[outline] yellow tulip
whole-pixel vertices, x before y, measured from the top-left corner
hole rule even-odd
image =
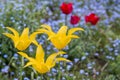
[[[3,33],[4,35],[10,38],[11,38],[14,43],[15,48],[19,49],[17,50],[21,50],[21,51],[26,49],[32,42],[37,45],[38,45],[37,41],[35,39],[36,35],[41,32],[36,32],[32,33],[29,37],[29,28],[25,28],[22,33],[20,37],[19,34],[15,29],[8,27],[6,28],[8,29],[14,34],[7,33]]]
[[[68,44],[71,40],[73,38],[80,38],[78,36],[73,34],[75,32],[79,30],[84,31],[82,28],[71,28],[71,29],[67,31],[67,26],[62,26],[57,33],[54,33],[49,25],[44,24],[43,26],[42,24],[42,29],[38,29],[39,32],[45,33],[49,36],[48,40],[50,40],[54,46],[58,49],[63,49],[67,44],[68,46]]]
[[[52,67],[54,67],[56,62],[61,61],[65,61],[69,62],[70,61],[66,59],[61,57],[62,58],[57,58],[57,56],[61,54],[65,54],[65,52],[61,51],[60,52],[51,54],[46,60],[45,62],[44,57],[45,54],[41,45],[38,45],[36,52],[36,54],[35,58],[29,57],[26,53],[20,52],[18,52],[20,55],[28,59],[30,61],[23,67],[26,67],[32,65],[33,68],[40,73],[44,73],[49,72]]]

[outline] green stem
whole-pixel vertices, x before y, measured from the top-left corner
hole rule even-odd
[[[9,62],[8,66],[10,66],[11,63],[14,59],[14,57],[12,57]]]
[[[48,80],[45,75],[44,73],[43,76],[43,80]]]
[[[67,15],[65,15],[65,25],[67,25]]]
[[[61,72],[60,67],[60,63],[59,61],[58,68],[58,79],[56,80],[61,80]],[[61,49],[59,49],[58,52],[63,50]],[[67,15],[66,14],[66,16],[67,16]]]
[[[22,80],[22,74],[24,63],[24,57],[21,58],[21,63],[20,74],[20,80]]]
[[[40,80],[45,80],[43,78],[43,74],[41,74]]]
[[[37,71],[36,74],[35,72],[37,80],[39,80]]]
[[[34,72],[31,72],[31,80],[34,80]]]
[[[33,68],[31,67],[30,67],[33,71],[31,74],[31,80],[34,80],[34,76],[37,80],[39,80],[37,71]]]
[[[58,75],[58,80],[62,80],[60,79],[61,77],[61,73],[60,68],[60,64],[59,62],[59,66]]]

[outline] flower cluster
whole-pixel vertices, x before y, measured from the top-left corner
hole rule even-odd
[[[70,3],[63,2],[61,6],[60,7],[61,11],[65,14],[67,15],[71,13],[72,13],[73,9],[73,5],[74,4]],[[92,24],[92,25],[96,25],[100,18],[94,13],[92,13],[90,14],[85,16],[85,22],[88,23],[88,22]],[[77,15],[72,15],[70,21],[71,24],[74,25],[79,23],[80,19],[81,18]]]
[[[29,35],[29,28],[25,28],[22,33],[20,37],[19,33],[16,30],[10,27],[8,27],[6,28],[10,30],[10,32],[11,30],[13,34],[7,33],[2,33],[6,36],[10,38],[11,38],[14,43],[14,47],[18,49],[19,50],[21,51],[17,53],[29,60],[29,62],[23,67],[26,67],[32,65],[33,68],[40,73],[45,73],[50,71],[50,69],[54,67],[56,62],[62,61],[66,61],[69,62],[71,61],[67,59],[62,57],[58,57],[58,55],[65,54],[65,52],[61,51],[64,47],[66,47],[69,42],[70,44],[71,39],[74,38],[79,38],[78,36],[73,34],[75,32],[79,30],[83,31],[83,29],[81,28],[71,28],[68,32],[67,30],[67,26],[62,26],[57,33],[53,32],[50,26],[46,24],[40,26],[43,28],[41,28]],[[58,52],[52,53],[46,60],[44,59],[45,55],[44,51],[40,43],[39,45],[35,38],[37,34],[41,34],[44,33],[48,35],[48,40],[50,40],[55,47],[56,48],[58,49]],[[24,53],[23,50],[27,49],[30,45],[31,43],[35,44],[37,47],[36,54],[35,58],[31,57],[28,56],[27,53]]]
[[[60,7],[61,11],[65,14],[67,15],[71,13],[73,10],[73,4],[71,3],[66,3],[64,1]],[[80,20],[80,17],[77,15],[72,15],[70,21],[71,24],[73,25],[77,24]]]

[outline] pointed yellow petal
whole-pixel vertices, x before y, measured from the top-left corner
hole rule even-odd
[[[67,37],[74,38],[79,38],[79,36],[75,35],[70,35]]]
[[[43,32],[34,32],[30,35],[30,39],[33,40],[34,40],[37,34],[41,33]]]
[[[52,38],[56,38],[56,35],[52,35],[50,36],[49,36],[47,40],[50,40]]]
[[[67,36],[65,40],[64,41],[64,46],[63,44],[64,47],[68,45],[70,43],[71,39],[71,37]]]
[[[20,39],[25,40],[23,39],[28,39],[29,37],[28,38],[29,32],[29,28],[25,28],[22,33],[20,37]]]
[[[57,62],[62,61],[71,62],[71,61],[65,58],[56,58],[56,60]]]
[[[61,49],[61,44],[59,39],[58,41],[58,37],[54,36],[52,38],[52,36],[47,39],[49,40],[50,38],[50,40],[54,46],[58,49]]]
[[[51,66],[52,67],[54,67],[56,62],[62,61],[71,62],[70,60],[63,58],[56,58],[53,62]]]
[[[14,45],[15,47],[16,49],[19,43],[19,41],[15,41]]]
[[[61,51],[60,52],[51,54],[47,59],[46,62],[46,66],[47,64],[50,68],[54,66],[56,64],[53,63],[56,57],[57,56],[61,54],[65,54],[65,52]]]
[[[44,62],[44,53],[43,49],[41,45],[38,45],[36,53],[36,60],[39,62]]]
[[[50,26],[46,24],[42,24],[44,25],[41,25],[43,29],[39,29],[36,31],[42,32],[40,33],[45,33],[49,36],[50,36],[55,34],[52,30]]]
[[[35,39],[31,42],[34,43],[37,47],[39,44],[38,43]]]
[[[51,34],[51,32],[47,30],[43,29],[39,29],[37,31],[41,32],[42,33],[46,33],[49,37]]]
[[[60,51],[56,54],[66,54],[66,52],[62,51]]]
[[[46,66],[47,64],[50,68],[53,67],[53,63],[55,59],[56,56],[60,54],[54,53],[52,54],[48,57],[46,61]]]
[[[11,34],[7,33],[4,33],[2,34],[12,39],[13,40],[15,36]]]
[[[28,62],[24,67],[24,68],[29,66],[35,63],[31,62]]]
[[[24,57],[28,59],[28,55],[26,53],[22,52],[19,52],[17,53]]]
[[[40,33],[41,32],[35,32],[30,35],[30,40],[36,45],[38,45],[38,43],[35,39],[36,35]]]
[[[57,34],[62,36],[66,35],[67,30],[67,26],[62,26],[57,33]]]
[[[19,52],[17,53],[31,61],[34,61],[34,59],[30,57],[25,53],[23,52]]]
[[[12,39],[14,43],[15,49],[19,41],[19,37],[13,35],[8,33],[3,33],[4,35]]]
[[[68,31],[68,35],[70,35],[79,30],[84,31],[84,29],[80,28],[72,28]]]
[[[42,33],[48,33],[49,31],[45,29],[38,29],[37,31],[41,32]]]
[[[41,26],[49,31],[52,31],[51,27],[49,25],[45,24],[41,25]]]
[[[56,34],[52,31],[49,31],[45,29],[38,29],[37,31],[41,33],[45,33],[49,36]]]
[[[13,34],[18,37],[19,37],[19,33],[14,29],[10,27],[5,27],[8,29],[13,32]]]

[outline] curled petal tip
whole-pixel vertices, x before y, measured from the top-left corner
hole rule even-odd
[[[73,62],[70,60],[65,60],[68,62]]]
[[[41,27],[49,26],[47,24],[42,24]]]
[[[84,29],[83,28],[79,28],[79,30],[84,31]]]
[[[67,53],[63,51],[61,51],[57,53],[61,54],[65,54]]]
[[[6,26],[8,27],[4,27],[8,29],[9,28],[11,27]]]
[[[80,30],[83,31],[84,31],[84,29]]]

